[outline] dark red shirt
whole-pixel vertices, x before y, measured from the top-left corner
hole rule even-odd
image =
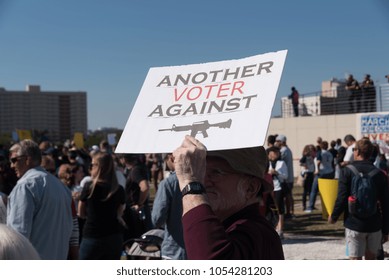
[[[284,260],[284,255],[281,242],[277,233],[268,221],[259,214],[259,204],[255,203],[243,209],[227,219],[222,223],[214,214],[209,205],[201,205],[191,210],[183,216],[183,222],[185,246],[187,251],[188,259],[197,259],[201,260],[214,259],[248,259],[257,260],[261,259],[270,260]]]

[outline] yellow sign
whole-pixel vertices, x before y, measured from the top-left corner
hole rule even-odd
[[[332,214],[337,196],[338,192],[338,180],[336,179],[325,179],[319,178],[318,181],[319,192],[320,192],[322,204],[322,215],[323,219],[328,219],[328,216]]]
[[[73,141],[76,147],[79,148],[83,148],[84,146],[84,140],[83,133],[79,132],[75,132],[77,133],[74,133],[74,136]]]
[[[28,139],[32,140],[31,131],[29,130],[17,130],[18,138],[19,136],[19,141],[23,140]]]

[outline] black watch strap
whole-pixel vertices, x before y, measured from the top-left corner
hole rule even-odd
[[[197,182],[192,182],[188,184],[182,189],[182,196],[184,196],[188,194],[202,194],[206,192],[204,187],[201,183]]]

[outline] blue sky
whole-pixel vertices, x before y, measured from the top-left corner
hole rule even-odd
[[[192,64],[241,58],[264,53],[287,49],[288,54],[273,110],[273,115],[280,114],[280,98],[289,94],[291,86],[295,86],[301,94],[320,91],[322,81],[333,77],[344,78],[349,72],[360,81],[367,72],[377,84],[386,82],[384,76],[389,74],[389,2],[385,0],[270,1],[250,0],[231,1],[227,0],[199,0],[195,1],[173,0],[30,0],[0,0],[0,86],[10,90],[23,90],[27,84],[40,85],[42,90],[88,91],[88,129],[104,127],[124,128],[135,101],[150,67]]]

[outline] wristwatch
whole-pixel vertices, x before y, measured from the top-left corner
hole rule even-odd
[[[202,194],[206,192],[205,188],[204,187],[201,183],[197,182],[192,182],[188,184],[182,189],[182,196],[184,196],[188,194]]]

